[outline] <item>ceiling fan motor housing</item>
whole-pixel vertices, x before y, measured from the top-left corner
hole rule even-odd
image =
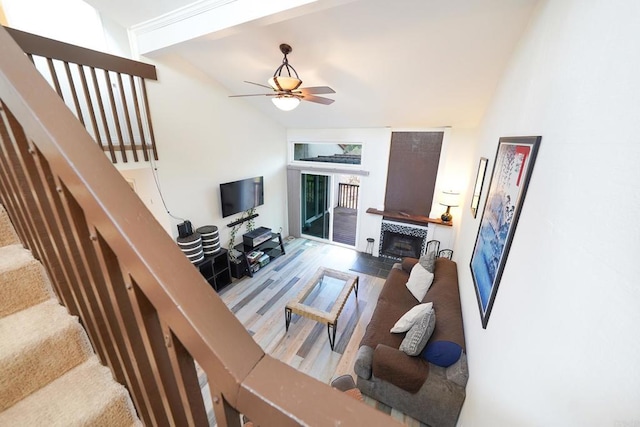
[[[275,90],[288,92],[297,89],[302,83],[296,71],[288,62],[287,55],[292,52],[291,46],[284,43],[280,45],[280,49],[284,56],[281,65],[276,69],[272,78],[268,82],[271,87]],[[283,71],[287,71],[285,75],[283,75]]]

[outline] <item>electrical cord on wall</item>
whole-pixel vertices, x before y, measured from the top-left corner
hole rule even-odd
[[[150,148],[151,147],[147,146],[148,155],[150,168],[159,194],[163,205],[167,213],[171,218],[182,221],[186,221],[186,219],[173,215],[169,210],[165,201],[160,185],[158,174],[157,166],[152,152],[150,152]]]

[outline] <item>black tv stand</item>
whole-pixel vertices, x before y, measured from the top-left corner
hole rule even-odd
[[[262,267],[256,264],[258,260],[250,260],[248,256],[252,252],[257,251],[262,252],[269,257],[269,262],[278,257],[285,254],[285,251],[281,235],[280,233],[271,233],[270,238],[254,247],[241,243],[233,247],[235,250],[241,253],[241,255],[237,257],[236,267],[232,273],[235,278],[240,278],[246,275],[251,277]]]

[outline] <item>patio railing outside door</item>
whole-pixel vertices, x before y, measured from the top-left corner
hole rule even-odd
[[[353,209],[357,209],[358,205],[359,185],[350,184],[344,183],[339,183],[338,202],[338,207],[343,207]]]

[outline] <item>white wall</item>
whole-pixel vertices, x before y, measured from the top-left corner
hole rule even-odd
[[[434,229],[429,238],[440,241],[440,249],[454,249],[453,259],[457,261],[456,241],[463,217],[462,212],[470,209],[470,196],[466,188],[468,182],[471,176],[475,176],[475,170],[478,160],[474,158],[475,146],[477,139],[477,129],[463,128],[452,128],[446,130],[440,159],[432,209],[429,216],[433,218],[439,218],[446,211],[446,207],[438,203],[441,192],[447,190],[460,191],[460,204],[456,207],[451,207],[450,212],[453,218],[451,226],[429,225]]]
[[[149,60],[157,66],[158,82],[147,82],[154,129],[160,160],[158,168],[162,191],[169,210],[174,216],[189,219],[195,227],[211,224],[218,226],[223,247],[227,247],[229,228],[225,226],[240,215],[222,218],[220,203],[219,184],[256,176],[264,176],[265,204],[257,208],[256,226],[265,226],[288,235],[286,216],[286,132],[281,126],[268,119],[241,100],[228,98],[228,93],[211,79],[176,56],[166,55]],[[171,230],[175,238],[180,220],[172,218]],[[245,232],[243,227],[239,235]]]
[[[474,220],[465,208],[457,246],[460,285],[470,372],[467,394],[459,424],[469,426],[636,426],[640,424],[640,383],[638,326],[640,322],[640,262],[640,228],[637,221],[640,210],[640,140],[640,3],[635,0],[594,1],[542,0],[507,70],[484,121],[475,155],[491,158],[491,171],[499,136],[542,135],[542,141],[529,189],[487,329],[483,331],[468,265],[483,209]],[[471,192],[473,176],[466,191]],[[486,192],[480,201],[483,208]]]
[[[106,45],[99,16],[94,8],[81,0],[2,0],[2,4],[6,17],[9,26],[17,29],[57,40],[100,51],[106,51]]]
[[[139,163],[126,168],[118,168],[123,177],[129,182],[133,183],[135,192],[141,199],[145,205],[153,215],[169,234],[173,234],[171,224],[165,210],[153,176],[152,170],[147,164]]]

